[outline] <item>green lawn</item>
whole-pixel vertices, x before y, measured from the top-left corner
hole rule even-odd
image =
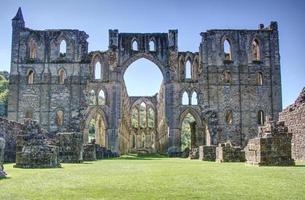
[[[12,164],[5,165],[6,171],[9,175],[8,178],[0,180],[0,200],[23,199],[73,199],[133,199],[218,199],[305,199],[305,165],[303,164],[293,167],[259,167],[247,166],[243,163],[222,163],[206,162],[195,160],[172,158],[157,158],[145,157],[139,158],[130,156],[122,158],[92,162],[87,162],[83,164],[62,164],[62,168],[54,169],[15,169]]]

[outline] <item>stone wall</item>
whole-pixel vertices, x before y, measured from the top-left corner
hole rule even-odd
[[[199,146],[199,160],[208,161],[215,161],[216,159],[216,146],[209,146],[201,145],[203,146]]]
[[[291,144],[292,134],[288,132],[288,128],[285,126],[284,122],[279,122],[275,125],[273,121],[268,121],[265,126],[260,127],[260,136],[256,138],[250,139],[245,149],[246,159],[248,164],[257,165],[274,165],[281,166],[294,165],[294,161],[291,156]]]
[[[13,167],[24,168],[52,168],[61,167],[58,159],[58,147],[49,144],[47,140],[47,136],[46,131],[40,128],[39,122],[29,120],[25,120],[25,122],[21,132],[17,137],[16,146],[16,165]]]
[[[0,137],[0,178],[2,178],[6,176],[6,174],[5,174],[3,165],[4,163],[4,156],[5,142],[4,138]]]
[[[83,162],[83,136],[81,133],[75,132],[65,132],[63,133],[57,133],[56,138],[56,144],[59,148],[59,158],[60,162],[65,163],[79,163]]]
[[[97,159],[96,156],[96,145],[94,144],[84,144],[83,147],[83,160],[86,161],[93,161]]]
[[[223,144],[218,144],[220,145],[216,147],[216,162],[244,162],[245,160],[245,152],[240,149],[242,148],[238,147],[235,147],[230,144],[230,143],[227,143]]]
[[[292,158],[296,160],[298,160],[305,161],[305,88],[303,88],[303,89],[299,96],[295,102],[295,103],[291,105],[286,108],[280,114],[280,118],[279,116],[280,121],[284,121],[289,130],[292,134]]]
[[[6,143],[5,148],[4,161],[7,162],[15,162],[16,158],[16,140],[17,136],[21,131],[23,127],[23,124],[5,119],[4,118],[0,118],[0,137],[2,137],[5,139]]]

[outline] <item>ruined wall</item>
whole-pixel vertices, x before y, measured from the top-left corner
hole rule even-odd
[[[40,123],[42,127],[53,133],[74,130],[83,132],[85,143],[90,120],[97,114],[102,116],[106,129],[107,148],[115,152],[127,152],[129,148],[131,128],[129,124],[127,109],[128,99],[123,76],[129,65],[141,58],[148,59],[158,66],[163,76],[158,105],[157,138],[158,150],[170,149],[175,152],[180,150],[181,123],[186,113],[191,113],[197,121],[197,133],[202,145],[216,144],[230,141],[233,145],[244,146],[247,140],[256,136],[259,112],[264,116],[271,115],[276,121],[282,106],[281,99],[281,85],[277,22],[271,22],[270,26],[265,28],[261,25],[259,29],[251,30],[209,30],[201,34],[202,38],[198,52],[178,52],[178,30],[170,30],[166,33],[121,33],[117,30],[109,30],[109,50],[88,52],[87,34],[83,31],[62,29],[58,30],[33,30],[25,27],[25,23],[20,9],[12,22],[13,29],[12,38],[12,52],[8,114],[8,118],[20,122],[27,115]],[[98,102],[98,95],[102,90],[105,95],[105,102],[102,106]],[[58,125],[57,114],[60,110],[64,113],[63,123]],[[95,77],[97,63],[100,63],[101,77]],[[66,53],[60,53],[60,46],[64,40],[66,44]],[[230,46],[229,53],[225,51],[224,42],[229,41]],[[254,40],[256,45],[255,55],[260,55],[253,59],[253,44]],[[33,83],[29,84],[29,73],[34,73]],[[183,105],[182,100],[185,93],[189,101]],[[64,75],[64,82],[60,81],[60,73],[63,69]],[[228,123],[226,112],[230,111],[231,115]],[[33,48],[35,53],[33,58]],[[258,83],[258,74],[260,78]]]
[[[0,137],[2,137],[5,139],[6,143],[5,147],[4,160],[6,162],[15,162],[16,156],[16,141],[17,135],[21,132],[23,125],[23,124],[5,119],[4,118],[0,118]]]
[[[292,158],[296,160],[300,160],[305,161],[305,88],[303,88],[303,89],[299,96],[295,102],[295,103],[289,106],[283,110],[284,111],[280,113],[279,119],[280,121],[284,121],[286,126],[288,126],[289,132],[293,133],[292,134]]]

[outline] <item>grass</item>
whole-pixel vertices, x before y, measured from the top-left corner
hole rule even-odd
[[[305,199],[305,164],[300,164],[294,167],[259,167],[247,166],[243,163],[218,163],[184,159],[147,156],[136,157],[132,155],[114,159],[91,162],[87,162],[83,164],[62,164],[62,168],[56,169],[21,169],[13,168],[13,164],[5,164],[6,171],[9,175],[8,178],[0,180],[0,200],[23,199],[74,199],[133,199],[176,199],[261,199]]]

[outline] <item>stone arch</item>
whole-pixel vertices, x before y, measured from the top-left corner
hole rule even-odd
[[[257,61],[261,61],[263,60],[263,56],[264,44],[262,41],[264,41],[264,40],[261,36],[257,34],[253,34],[250,38],[248,45],[248,51],[249,62]],[[258,43],[260,55],[260,59],[258,60],[253,60],[252,44],[255,39]]]
[[[226,34],[224,35],[223,35],[220,41],[221,53],[220,55],[222,55],[223,60],[229,61],[233,61],[235,57],[236,52],[235,49],[235,40],[230,35]],[[226,60],[225,50],[225,46],[224,45],[226,41],[229,43],[230,53],[229,58],[228,56]]]
[[[183,126],[182,125],[183,120],[188,113],[190,113],[195,119],[199,127],[202,127],[204,124],[201,118],[199,113],[194,108],[188,107],[189,108],[185,108],[181,113],[179,117],[179,127]]]
[[[60,67],[62,68],[59,68],[57,72],[58,78],[58,83],[60,84],[64,84],[65,80],[67,76],[67,73],[64,67]]]
[[[156,41],[154,37],[151,37],[148,42],[148,47],[149,51],[154,52],[158,51],[157,50],[157,45]]]
[[[160,60],[150,53],[138,53],[132,56],[123,63],[120,65],[121,75],[122,81],[125,72],[130,65],[137,60],[144,58],[152,62],[156,65],[157,65],[161,72],[163,77],[163,80],[166,81],[166,74],[167,70],[164,68],[166,68],[166,64],[162,63]]]
[[[108,137],[107,133],[108,125],[108,121],[107,116],[103,109],[102,109],[95,107],[89,107],[86,112],[86,114],[84,117],[84,124],[83,135],[83,139],[84,143],[87,143],[91,141],[88,141],[89,130],[90,122],[91,120],[96,118],[97,115],[99,115],[101,120],[103,121],[104,129],[105,143],[105,147],[109,146],[108,145]],[[97,143],[98,144],[99,144],[98,140]]]
[[[27,70],[26,77],[26,82],[29,86],[30,85],[34,84],[35,80],[36,73],[35,70],[36,69],[30,68]]]

